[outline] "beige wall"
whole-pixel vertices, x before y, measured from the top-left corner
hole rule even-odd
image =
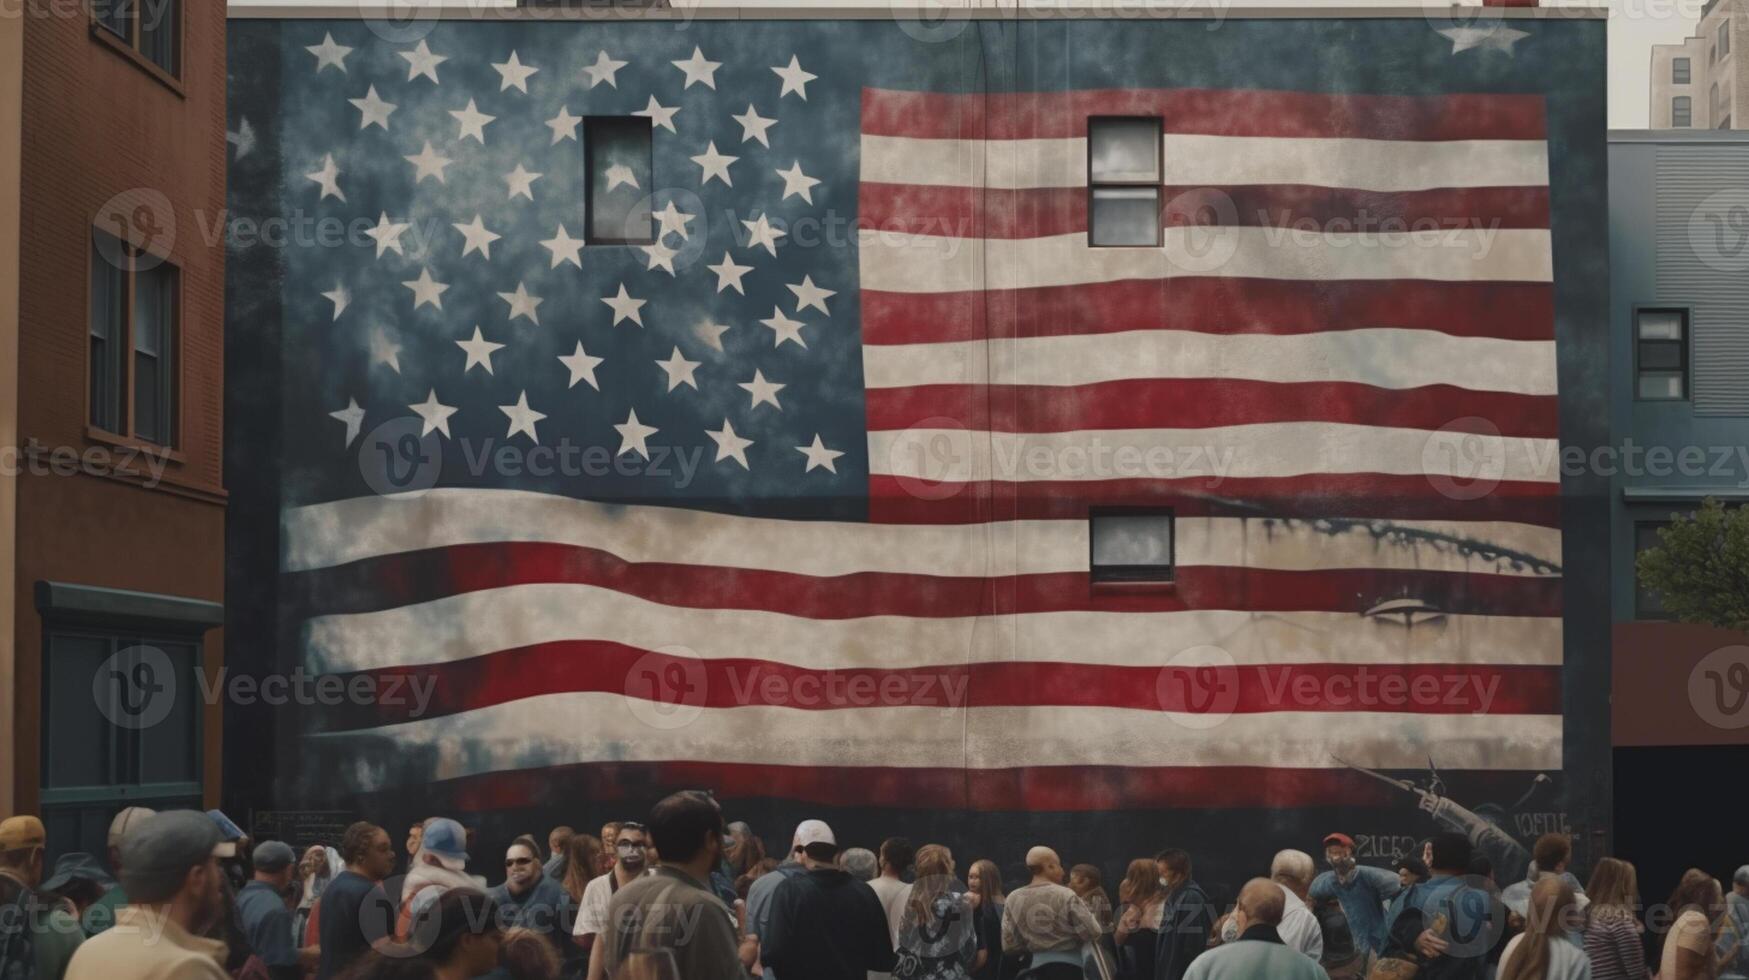
[[[1728,121],[1728,129],[1749,129],[1742,106],[1749,106],[1749,73],[1738,69],[1749,56],[1744,49],[1749,43],[1749,0],[1719,0],[1696,26],[1695,35],[1679,45],[1654,45],[1652,51],[1648,126],[1655,129],[1672,127],[1672,99],[1683,94],[1692,98],[1692,129],[1719,128],[1721,121]],[[1672,61],[1683,56],[1691,63],[1691,83],[1685,86],[1672,83]],[[1721,57],[1715,55],[1721,28],[1729,34],[1728,52]],[[1719,112],[1715,113],[1712,90],[1715,83],[1719,89]]]
[[[17,447],[20,187],[23,41],[24,19],[17,11],[0,12],[0,450]],[[22,743],[15,728],[14,648],[10,640],[14,635],[16,475],[0,470],[0,645],[0,738],[8,746],[0,754],[0,814],[12,813],[14,747]]]

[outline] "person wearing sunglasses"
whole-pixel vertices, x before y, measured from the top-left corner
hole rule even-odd
[[[633,822],[622,822],[614,839],[613,863],[608,872],[592,880],[586,887],[575,921],[573,936],[581,955],[588,956],[596,940],[606,929],[608,904],[615,893],[648,872],[648,833],[643,825]]]
[[[538,845],[532,837],[522,836],[513,841],[505,853],[505,881],[488,892],[500,912],[505,928],[518,927],[548,938],[554,944],[567,968],[574,971],[582,967],[581,956],[571,938],[575,917],[575,909],[560,883],[545,873],[539,859]]]

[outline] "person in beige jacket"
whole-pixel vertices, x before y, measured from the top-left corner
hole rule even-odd
[[[114,927],[83,943],[69,965],[65,980],[225,980],[226,944],[197,935],[220,914],[224,894],[218,858],[231,856],[235,845],[221,840],[217,825],[204,814],[194,811],[168,811],[155,814],[130,829],[121,844],[123,886],[131,902],[118,911]]]

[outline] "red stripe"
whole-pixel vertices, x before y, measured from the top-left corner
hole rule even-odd
[[[826,577],[775,571],[668,563],[632,563],[603,550],[544,542],[496,542],[397,553],[298,575],[314,613],[354,612],[405,606],[463,593],[528,584],[582,584],[606,588],[676,608],[760,610],[821,620],[839,620],[870,616],[955,617],[1060,611],[1163,612],[1199,609],[1363,612],[1385,599],[1414,596],[1450,613],[1534,616],[1560,616],[1561,580],[1507,575],[1371,568],[1292,571],[1216,566],[1184,567],[1170,589],[1119,593],[1093,586],[1084,571],[987,577],[868,572]]]
[[[1399,235],[1407,231],[1447,231],[1455,229],[1536,229],[1549,227],[1549,201],[1546,187],[1489,187],[1390,192],[1298,185],[1241,185],[1221,187],[1165,187],[1161,196],[1162,226],[1190,225],[1288,228],[1313,233],[1365,233]],[[867,183],[859,187],[858,229],[943,237],[1015,239],[1087,232],[1088,189],[1081,187],[1010,190],[964,187]]]
[[[1201,378],[1182,380],[1124,380],[1063,387],[1008,385],[939,385],[867,390],[867,423],[870,430],[902,430],[927,422],[933,427],[946,418],[969,430],[1032,433],[1151,428],[1196,429],[1233,425],[1311,421],[1437,430],[1467,418],[1496,420],[1499,434],[1527,438],[1558,438],[1558,401],[1553,397],[1478,391],[1442,385],[1395,391],[1346,381],[1281,383],[1247,380]]]
[[[1205,333],[1294,335],[1342,330],[1388,327],[1434,330],[1456,336],[1541,341],[1554,339],[1553,294],[1548,283],[1314,280],[1301,281],[1188,277],[1006,290],[915,293],[862,290],[862,342],[875,345],[984,340],[991,325],[1004,325],[1002,333],[1020,337],[1098,334],[1134,330],[1181,330]]]
[[[879,475],[870,476],[870,519],[884,524],[975,523],[998,520],[1086,519],[1091,508],[1106,506],[1170,507],[1177,516],[1248,516],[1266,519],[1304,519],[1506,521],[1560,528],[1560,487],[1554,483],[1503,482],[1475,495],[1444,496],[1423,476],[1360,473],[1354,474],[1319,474],[1287,478],[1208,478],[965,483],[936,483]]]
[[[1202,810],[1224,808],[1385,807],[1400,802],[1389,788],[1361,774],[1342,769],[1285,769],[1258,767],[1060,766],[1001,769],[782,766],[770,764],[675,761],[654,763],[588,763],[489,773],[440,782],[433,789],[451,794],[460,812],[491,812],[526,807],[575,807],[578,800],[644,805],[673,791],[706,788],[719,800],[774,799],[826,806],[972,809],[976,811],[1087,812],[1158,808]]]
[[[810,711],[909,706],[934,708],[1083,706],[1201,714],[1214,710],[1237,715],[1284,711],[1330,713],[1367,712],[1442,714],[1559,714],[1561,706],[1560,669],[1555,667],[1424,664],[1267,664],[1197,669],[1063,663],[1005,662],[876,669],[817,670],[766,660],[680,657],[605,641],[573,640],[519,647],[451,663],[368,670],[379,692],[430,690],[430,700],[422,705],[412,697],[383,697],[325,716],[327,730],[350,730],[451,715],[549,694],[596,691],[699,709],[771,706]]]
[[[949,94],[864,88],[860,129],[864,134],[921,138],[998,139],[1085,137],[1088,117],[1104,115],[1152,116],[1161,120],[1167,133],[1252,137],[1325,138],[1434,141],[1493,139],[1540,140],[1546,138],[1545,101],[1541,95],[1501,94],[1456,94],[1431,96],[1365,95],[1259,90],[1160,89],[1085,90],[1048,92]]]

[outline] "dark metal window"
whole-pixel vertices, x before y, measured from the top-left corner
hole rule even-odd
[[[182,32],[182,0],[89,0],[90,15],[95,28],[105,31],[174,78],[180,75],[181,36]]]
[[[1147,117],[1096,117],[1089,119],[1088,136],[1089,207],[1088,212],[1089,245],[1097,246],[1125,246],[1148,247],[1161,245],[1162,223],[1161,210],[1163,137],[1160,119]]]
[[[1687,128],[1692,126],[1692,98],[1688,96],[1677,96],[1672,99],[1672,127],[1677,128]]]
[[[134,437],[164,447],[176,446],[178,397],[176,353],[180,318],[180,271],[174,265],[129,245],[103,231],[94,228],[90,262],[89,393],[91,426],[107,432]]]
[[[651,194],[653,186],[653,119],[638,117],[590,117],[585,120],[584,154],[587,178],[586,239],[592,244],[653,244],[656,240]]]
[[[1691,59],[1683,57],[1672,59],[1672,84],[1691,84]]]
[[[1641,308],[1635,312],[1635,338],[1636,398],[1640,400],[1685,400],[1688,396],[1688,310],[1676,308]]]
[[[1090,566],[1093,582],[1170,582],[1174,580],[1175,518],[1171,510],[1114,509],[1093,511],[1090,515]]]
[[[1642,620],[1658,620],[1667,618],[1658,593],[1650,590],[1641,582],[1636,568],[1634,579],[1635,585],[1635,595],[1634,618]],[[1634,546],[1636,559],[1642,553],[1660,545],[1658,532],[1670,525],[1670,521],[1647,521],[1634,524]]]

